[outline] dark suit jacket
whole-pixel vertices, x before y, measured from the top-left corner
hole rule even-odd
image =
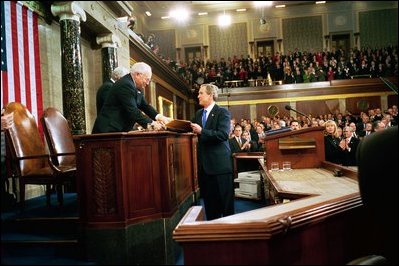
[[[101,85],[97,92],[96,97],[96,103],[97,115],[100,114],[101,109],[104,104],[106,98],[110,90],[114,83],[110,80],[107,80]]]
[[[352,137],[348,145],[351,149],[350,151],[346,150],[344,151],[343,164],[343,165],[348,166],[355,166],[357,165],[356,160],[356,153],[360,140],[357,138]]]
[[[235,136],[234,136],[227,141],[229,141],[230,151],[231,149],[231,154],[239,152],[246,152],[243,150],[241,150],[241,148]],[[246,139],[242,138],[241,137],[241,142],[243,145],[246,141]]]
[[[92,133],[96,133],[115,132],[128,131],[132,130],[133,126],[136,122],[146,128],[147,124],[152,122],[152,119],[155,120],[155,116],[159,113],[150,105],[146,101],[143,94],[136,87],[133,79],[129,73],[116,82],[111,88],[99,115],[98,115],[94,124],[93,131]],[[144,116],[141,111],[142,111],[151,118]]]
[[[231,115],[229,111],[216,105],[215,105],[209,114],[206,125],[202,125],[202,118],[203,108],[197,111],[192,122],[202,126],[202,131],[198,138],[198,147],[197,151],[198,167],[202,166],[206,174],[211,175],[225,174],[232,173],[231,153],[228,141],[230,126],[230,121]]]
[[[397,265],[398,259],[398,196],[398,125],[372,134],[365,138],[359,143],[357,151],[358,177],[360,192],[364,206],[370,215],[366,220],[368,228],[366,234],[370,232],[376,232],[370,236],[376,237],[376,240],[370,237],[369,241],[375,244],[372,254],[382,255],[388,259],[387,265]]]
[[[326,161],[329,161],[338,164],[342,164],[344,159],[344,154],[343,150],[339,147],[340,140],[330,135],[328,135],[324,137],[325,147],[325,157]]]

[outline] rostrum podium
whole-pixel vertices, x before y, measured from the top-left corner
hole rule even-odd
[[[278,133],[265,138],[265,157],[258,160],[262,168],[261,173],[270,197],[271,205],[261,208],[209,221],[204,221],[204,209],[200,206],[192,206],[174,230],[173,237],[184,249],[184,265],[244,265],[312,265],[345,264],[352,260],[372,253],[372,241],[367,240],[368,230],[367,217],[364,211],[358,188],[357,173],[355,169],[340,166],[324,161],[324,141],[323,128],[319,127]],[[291,161],[292,170],[271,171],[270,166],[271,162],[282,162]],[[338,177],[333,174],[338,170],[343,174]]]
[[[172,238],[172,230],[189,207],[195,202],[198,190],[196,158],[196,150],[197,136],[191,133],[177,133],[165,131],[134,131],[128,132],[97,134],[75,136],[78,177],[78,198],[80,222],[82,230],[82,242],[87,251],[88,257],[102,264],[174,264],[174,244]]]

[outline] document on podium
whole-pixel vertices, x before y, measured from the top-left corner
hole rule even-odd
[[[175,119],[165,125],[167,129],[168,130],[181,133],[192,132],[191,123],[190,121],[186,120],[181,120]]]

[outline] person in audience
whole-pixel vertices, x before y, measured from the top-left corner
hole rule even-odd
[[[357,129],[356,124],[355,122],[351,122],[350,124],[349,122],[349,126],[352,128],[351,132],[352,130],[353,137],[358,138],[358,136],[356,132]]]
[[[107,96],[111,88],[115,82],[121,78],[129,73],[128,69],[124,67],[116,67],[113,71],[110,79],[106,80],[100,87],[97,92],[96,97],[96,102],[97,114],[99,114]]]
[[[330,162],[338,164],[342,164],[343,160],[343,151],[341,147],[339,146],[340,142],[338,138],[337,127],[336,123],[332,120],[328,120],[325,124],[324,138],[325,152],[325,157],[326,161],[330,161]]]
[[[233,137],[229,139],[229,144],[232,155],[234,153],[241,152],[245,152],[250,148],[246,145],[244,145],[246,142],[246,140],[242,138],[242,126],[238,124],[236,125],[235,125],[233,133],[234,134]]]
[[[343,130],[344,138],[341,140],[339,145],[343,151],[343,157],[342,164],[346,166],[353,166],[357,165],[356,162],[356,153],[358,145],[360,141],[359,139],[354,137],[353,134],[353,128],[349,126],[347,126],[343,128]]]
[[[360,193],[367,216],[364,220],[367,224],[368,241],[373,244],[372,254],[383,256],[387,261],[386,265],[398,265],[398,205],[399,201],[398,197],[399,193],[398,188],[398,169],[397,165],[398,159],[398,126],[393,126],[381,132],[374,133],[369,136],[359,143],[357,154],[358,172],[358,180]],[[390,209],[383,208],[386,204]]]
[[[337,134],[338,138],[340,141],[344,138],[343,133],[343,129],[342,128],[338,126],[337,129]]]
[[[228,142],[231,114],[227,109],[223,108],[216,104],[218,96],[218,87],[212,84],[202,84],[198,93],[199,104],[204,108],[197,111],[191,125],[193,132],[198,135],[198,143],[197,154],[198,176],[201,195],[204,199],[205,211],[207,219],[210,220],[234,214],[234,189],[232,173],[231,151]]]
[[[1,130],[7,129],[11,127],[13,127],[12,126],[14,122],[13,117],[13,113],[8,114],[4,114],[5,109],[2,109],[1,114]]]
[[[385,129],[385,124],[379,120],[377,120],[373,122],[372,127],[372,132],[377,132],[381,131]]]
[[[293,130],[297,130],[301,129],[301,127],[298,121],[297,120],[293,120],[290,125],[291,129]]]
[[[256,152],[258,150],[257,143],[256,141],[251,140],[249,132],[245,131],[242,134],[242,139],[246,140],[245,141],[243,145],[241,145],[245,148],[241,151],[250,152]]]
[[[151,123],[157,128],[161,128],[163,123],[164,125],[172,120],[160,114],[150,105],[146,101],[142,92],[149,83],[151,79],[152,73],[151,67],[147,64],[142,62],[138,62],[131,66],[130,75],[126,75],[117,81],[112,87],[108,95],[100,112],[95,121],[92,133],[120,132],[123,131],[130,131],[136,122],[146,129],[148,124]],[[144,116],[142,112],[149,116],[150,118]]]
[[[265,140],[264,140],[266,136],[263,126],[264,125],[260,123],[256,128],[256,132],[258,136],[257,146],[258,148],[257,152],[258,151],[264,151],[264,147],[263,147]]]
[[[365,137],[369,136],[372,132],[372,124],[371,122],[367,122],[366,125],[365,129],[364,130],[360,136],[359,134],[359,138],[362,139]]]

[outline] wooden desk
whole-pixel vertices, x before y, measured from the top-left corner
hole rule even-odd
[[[203,211],[201,206],[192,207],[174,230],[174,239],[184,248],[184,265],[199,264],[228,265],[284,265],[311,265],[344,264],[353,259],[370,253],[372,243],[365,241],[364,236],[368,229],[366,219],[358,189],[357,181],[348,176],[334,177],[333,172],[323,168],[293,170],[288,176],[294,183],[290,184],[289,180],[284,180],[284,173],[275,184],[292,195],[301,193],[307,196],[282,204],[278,204],[210,221],[203,221]],[[310,180],[305,184],[301,184],[299,192],[295,192],[297,184],[294,178],[307,173],[316,174],[310,178],[319,181],[309,186]],[[340,189],[328,189],[331,184],[337,185]]]
[[[173,237],[184,248],[184,264],[245,265],[255,264],[260,265],[311,265],[344,264],[356,258],[372,253],[374,241],[366,241],[364,236],[369,230],[358,187],[356,172],[352,169],[324,162],[324,139],[321,128],[310,128],[301,130],[282,133],[266,137],[265,146],[266,150],[265,159],[258,159],[262,167],[261,173],[263,177],[273,205],[250,211],[233,215],[210,221],[203,221],[203,211],[201,206],[192,207],[174,230]],[[284,161],[291,161],[293,170],[285,172],[269,172],[271,161]],[[344,176],[335,178],[332,169],[342,169]],[[290,199],[287,203],[281,204],[285,199]]]
[[[97,134],[76,136],[75,140],[77,161],[79,216],[88,255],[92,259],[99,263],[116,265],[125,264],[174,264],[174,251],[171,233],[177,222],[183,214],[195,201],[198,188],[196,158],[196,148],[197,136],[191,133],[176,133],[164,131],[157,132],[153,131],[143,132],[128,132]]]

